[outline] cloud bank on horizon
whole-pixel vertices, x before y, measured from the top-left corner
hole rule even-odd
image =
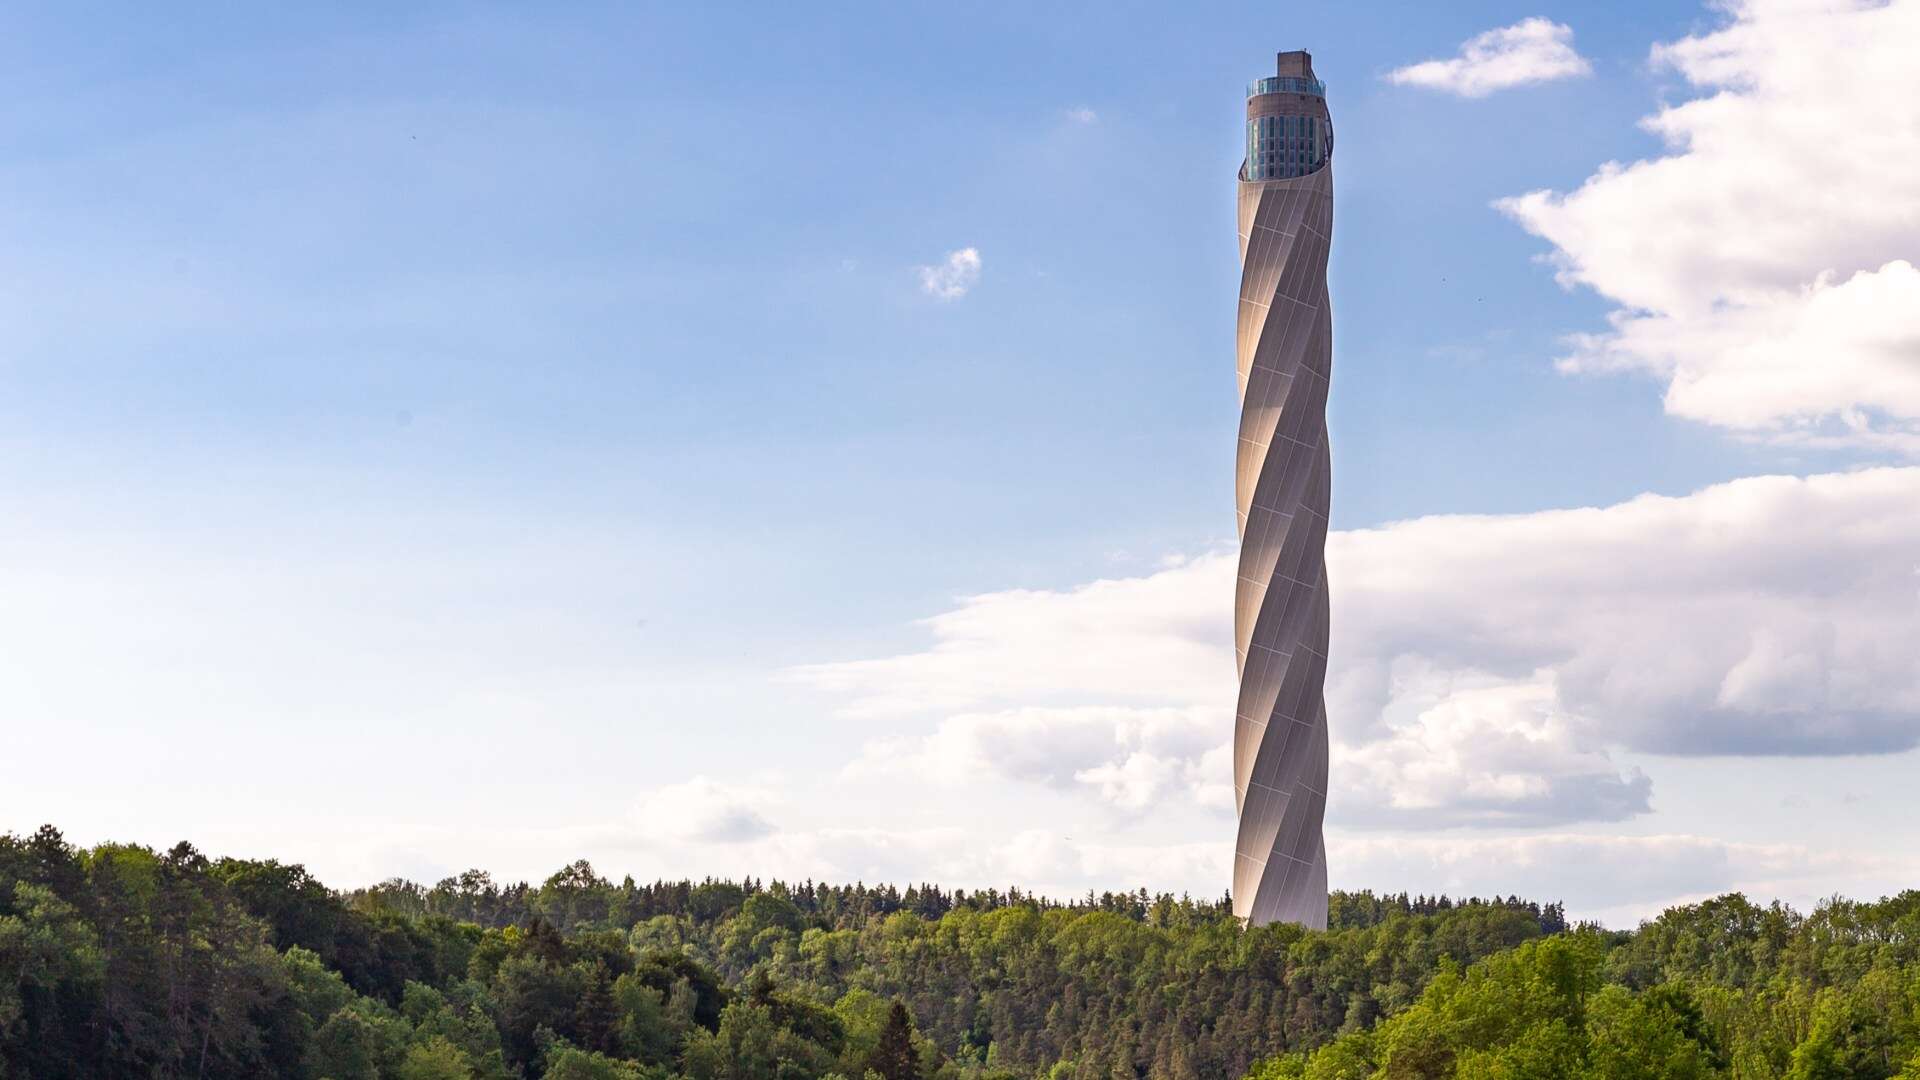
[[[1334,741],[1329,819],[1337,885],[1402,879],[1424,860],[1481,889],[1519,860],[1544,882],[1604,859],[1621,903],[1668,901],[1681,878],[1704,882],[1679,892],[1775,888],[1792,875],[1886,865],[1886,859],[1836,848],[1815,859],[1794,846],[1723,843],[1695,836],[1564,833],[1648,815],[1659,777],[1615,760],[1622,753],[1711,758],[1896,754],[1920,744],[1920,678],[1903,643],[1920,642],[1920,589],[1913,538],[1920,535],[1920,467],[1888,467],[1848,473],[1747,478],[1679,497],[1644,496],[1608,507],[1492,516],[1436,516],[1329,535],[1328,560],[1335,616],[1328,693]],[[874,738],[848,777],[905,776],[956,793],[1008,784],[1047,787],[1104,806],[1120,824],[1174,806],[1229,816],[1232,640],[1221,614],[1232,594],[1235,556],[1218,550],[1141,577],[1101,579],[1067,591],[1016,590],[975,596],[925,621],[928,647],[883,658],[801,666],[792,678],[842,699],[848,712],[900,729],[931,722],[928,733]],[[1678,869],[1708,851],[1720,874]],[[1465,839],[1458,829],[1541,831]],[[1490,858],[1477,877],[1459,875],[1469,858]],[[1153,880],[1150,858],[1135,871]]]
[[[1649,809],[1650,779],[1610,761],[1613,749],[1696,756],[1893,754],[1920,745],[1920,677],[1896,643],[1920,640],[1913,537],[1920,534],[1920,468],[1885,468],[1854,473],[1745,479],[1677,498],[1645,496],[1610,507],[1497,516],[1439,516],[1330,535],[1327,552],[1336,619],[1329,680],[1339,821],[1418,828],[1624,820]],[[1179,798],[1218,808],[1231,704],[1231,640],[1217,613],[1232,590],[1234,556],[1217,551],[1143,577],[1099,580],[1069,591],[1014,591],[977,596],[925,621],[932,645],[888,658],[802,666],[794,678],[845,699],[849,711],[876,719],[939,716],[931,735],[873,741],[854,771],[908,770],[940,783],[1008,780],[1073,788],[1128,810]]]

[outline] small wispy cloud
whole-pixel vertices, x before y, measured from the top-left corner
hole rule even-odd
[[[1592,65],[1572,47],[1573,29],[1542,17],[1532,17],[1510,26],[1487,31],[1465,41],[1456,58],[1428,60],[1391,71],[1386,78],[1395,84],[1417,86],[1475,99],[1510,87],[1590,75]]]
[[[982,259],[977,248],[968,247],[949,252],[942,262],[935,265],[918,267],[922,291],[940,301],[953,301],[965,296],[979,279],[982,267]]]
[[[1079,124],[1092,124],[1097,122],[1099,118],[1095,110],[1086,106],[1077,106],[1065,110],[1065,116],[1069,121]]]

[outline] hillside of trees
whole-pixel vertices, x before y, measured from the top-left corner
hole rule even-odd
[[[694,1080],[1212,1080],[1375,1077],[1816,1078],[1920,1077],[1920,891],[1868,904],[1834,900],[1808,915],[1731,895],[1672,911],[1632,932],[1568,926],[1560,907],[1520,901],[1335,894],[1329,931],[1238,927],[1222,902],[1118,892],[1061,904],[1021,893],[749,881],[609,882],[580,861],[538,884],[500,884],[477,870],[428,886],[402,881],[337,893],[295,865],[114,844],[79,850],[49,828],[0,838],[0,1077],[286,1077],[335,1080],[498,1078]]]

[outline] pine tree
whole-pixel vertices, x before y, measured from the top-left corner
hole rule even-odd
[[[913,1041],[913,1025],[906,1008],[900,1001],[894,1000],[879,1036],[877,1043],[867,1062],[867,1068],[887,1080],[920,1080],[920,1065]]]
[[[605,966],[601,965],[596,970],[584,993],[576,1004],[574,1019],[575,1036],[578,1042],[588,1050],[604,1053],[617,1053],[620,1049],[616,1035],[620,1019],[611,993],[611,981]]]

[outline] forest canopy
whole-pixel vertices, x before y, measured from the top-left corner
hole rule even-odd
[[[696,1080],[1159,1080],[1412,1077],[1920,1078],[1920,891],[1869,903],[1832,899],[1809,915],[1731,895],[1671,910],[1631,932],[1569,925],[1560,906],[1519,900],[1335,893],[1328,931],[1239,927],[1225,901],[1114,892],[1060,902],[1020,892],[747,880],[612,882],[578,861],[538,883],[499,883],[477,869],[430,885],[397,880],[351,891],[332,890],[297,865],[111,843],[80,849],[49,828],[0,838],[0,1077],[290,1077],[317,1080],[496,1078]]]

